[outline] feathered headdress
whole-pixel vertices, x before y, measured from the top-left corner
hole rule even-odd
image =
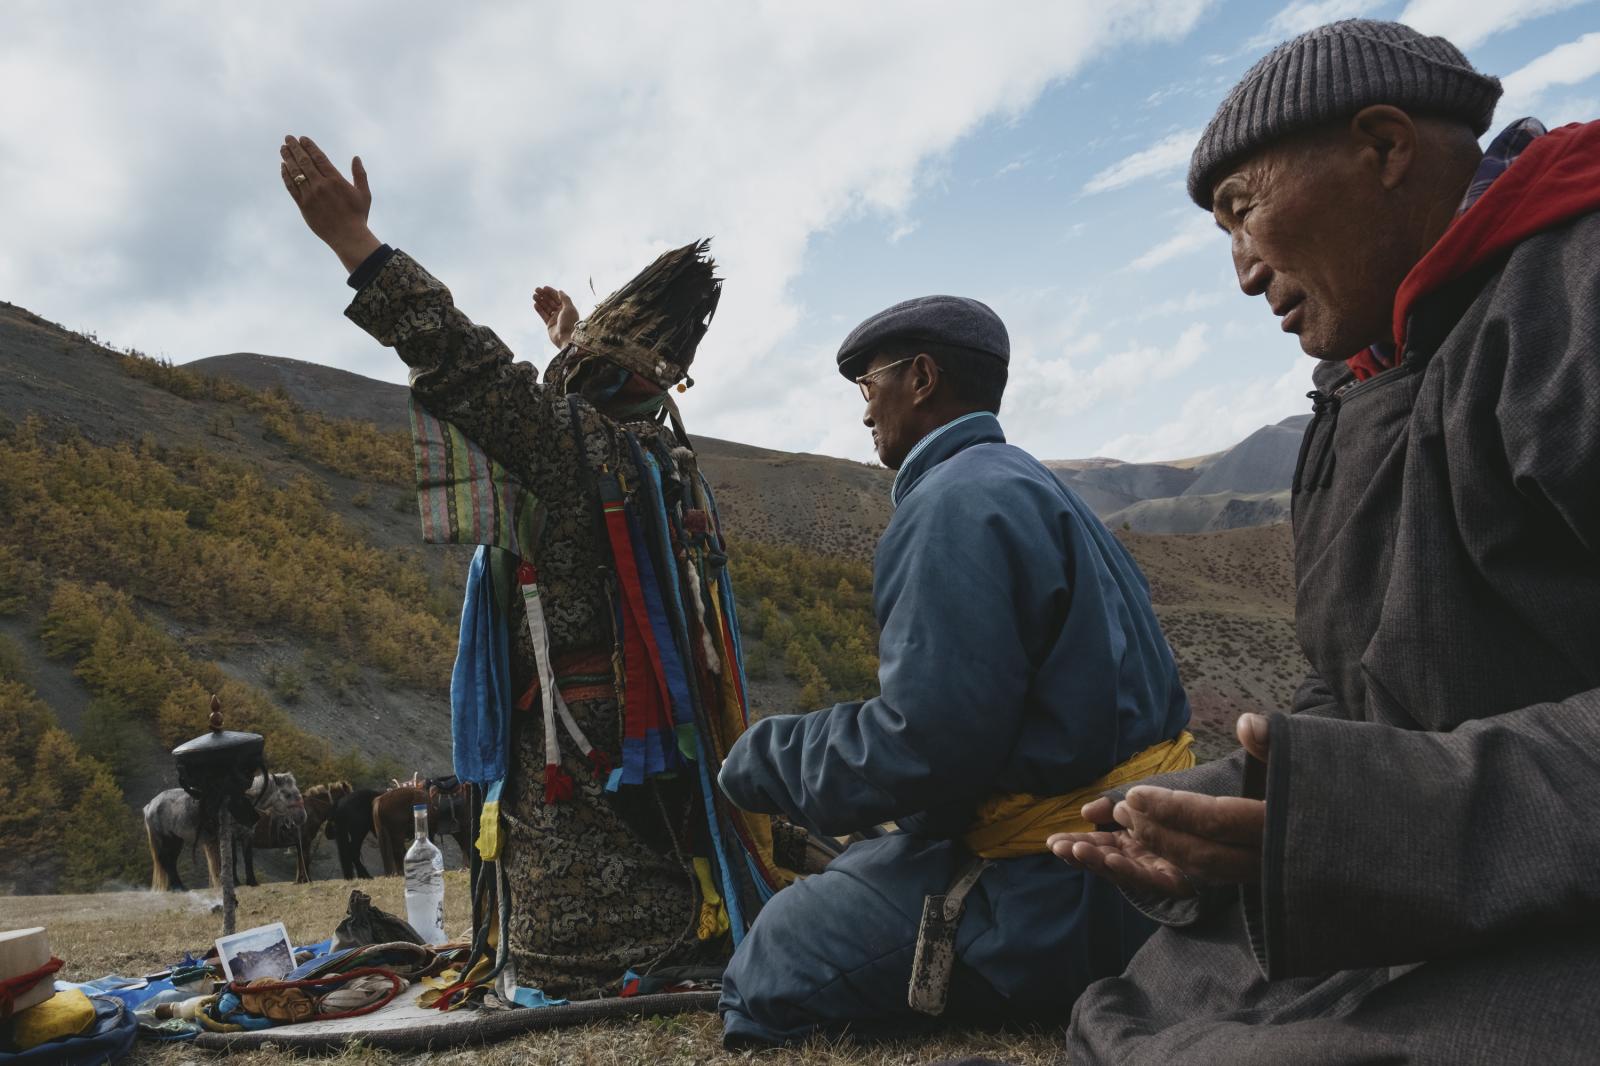
[[[665,253],[597,307],[575,328],[568,351],[557,357],[569,376],[588,357],[601,358],[666,389],[684,378],[717,307],[722,285],[709,252],[709,239],[704,239]]]

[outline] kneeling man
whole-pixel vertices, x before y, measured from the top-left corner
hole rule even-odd
[[[894,821],[896,832],[854,844],[823,871],[775,895],[740,946],[726,974],[721,1006],[729,1045],[787,1043],[821,1031],[875,1034],[903,1030],[933,1014],[993,1019],[1059,1012],[1092,980],[1119,972],[1152,928],[1110,885],[1054,861],[1044,843],[1052,830],[1078,824],[1081,803],[1107,784],[1192,764],[1186,699],[1138,566],[1083,502],[1033,457],[1006,442],[996,415],[1007,376],[1008,334],[993,310],[973,300],[935,295],[899,304],[868,319],[847,338],[838,355],[839,371],[861,388],[877,454],[892,469],[895,512],[876,552],[874,594],[880,637],[880,695],[809,714],[767,717],[731,748],[719,780],[726,795],[746,810],[782,815],[817,833],[840,835]]]

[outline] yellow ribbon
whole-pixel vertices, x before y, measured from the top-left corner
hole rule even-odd
[[[703,857],[694,857],[692,861],[695,874],[700,886],[702,897],[697,933],[698,939],[705,941],[724,935],[729,931],[730,921],[724,904],[715,886],[709,861]]]
[[[497,781],[490,788],[486,796],[480,815],[480,831],[475,846],[483,862],[493,862],[499,859],[503,842],[500,823],[500,788],[502,783]]]
[[[1043,797],[1025,793],[1002,793],[991,797],[980,806],[971,829],[964,836],[965,845],[976,855],[988,859],[1014,858],[1047,853],[1046,838],[1057,832],[1092,832],[1096,827],[1081,816],[1081,807],[1106,792],[1155,775],[1188,768],[1195,764],[1192,734],[1185,730],[1177,738],[1158,744],[1131,757],[1094,782],[1065,795]]]

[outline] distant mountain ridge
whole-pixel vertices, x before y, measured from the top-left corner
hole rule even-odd
[[[1202,457],[1161,462],[1130,463],[1114,459],[1047,460],[1045,464],[1111,527],[1146,533],[1200,533],[1276,523],[1288,520],[1288,494],[1300,440],[1309,415],[1298,415],[1260,429],[1229,449]],[[893,475],[881,468],[826,456],[787,452],[696,436],[696,448],[714,488],[733,487],[726,517],[733,528],[745,528],[738,519],[748,519],[758,539],[809,545],[821,550],[868,556],[888,516],[887,490]],[[407,430],[407,389],[403,386],[300,360],[249,353],[232,353],[193,361],[185,369],[225,378],[255,389],[282,388],[298,405],[330,415],[365,419],[386,430]],[[830,485],[827,495],[816,491],[820,484]]]

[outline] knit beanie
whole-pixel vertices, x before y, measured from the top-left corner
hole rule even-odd
[[[1212,189],[1225,167],[1256,150],[1287,135],[1352,115],[1369,106],[1388,104],[1416,114],[1460,119],[1480,136],[1488,129],[1501,89],[1499,80],[1476,71],[1458,48],[1442,37],[1429,37],[1397,22],[1353,19],[1326,24],[1279,45],[1259,61],[1229,93],[1204,132],[1192,156],[1187,182],[1189,196],[1203,209],[1212,209]]]

